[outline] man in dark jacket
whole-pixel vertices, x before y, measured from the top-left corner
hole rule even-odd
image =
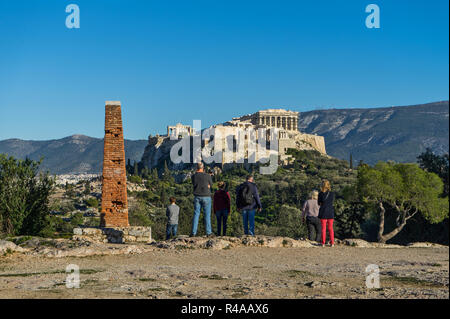
[[[244,183],[239,186],[236,191],[236,204],[238,211],[242,211],[244,230],[245,235],[249,235],[254,236],[255,213],[256,211],[260,212],[262,207],[260,200],[258,191],[255,183],[254,182],[253,176],[249,175]]]
[[[213,236],[211,226],[211,189],[213,185],[211,175],[204,172],[204,167],[203,163],[198,163],[196,172],[191,178],[193,186],[194,202],[194,214],[192,224],[191,237],[196,236],[200,213],[202,207],[203,209],[204,219],[206,234],[208,237]]]

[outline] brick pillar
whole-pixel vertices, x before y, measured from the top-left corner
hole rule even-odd
[[[103,165],[102,188],[102,202],[100,227],[129,227],[128,216],[125,158],[124,143],[121,113],[121,105],[119,101],[105,101],[105,126],[104,149]]]

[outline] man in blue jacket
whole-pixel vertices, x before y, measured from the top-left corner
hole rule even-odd
[[[242,211],[244,230],[245,235],[249,235],[254,236],[255,215],[256,209],[259,213],[262,207],[256,185],[254,182],[253,176],[249,175],[244,183],[239,186],[236,191],[236,204],[238,211]]]

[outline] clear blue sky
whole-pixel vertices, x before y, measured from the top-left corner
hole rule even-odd
[[[121,100],[125,137],[132,139],[146,139],[148,135],[165,132],[165,125],[178,122],[191,123],[193,119],[201,119],[204,126],[269,107],[281,107],[299,111],[321,108],[375,107],[416,104],[449,99],[449,9],[447,0],[418,1],[412,0],[272,1],[228,0],[183,1],[53,0],[0,0],[0,138],[51,139],[77,134],[103,137],[104,100]],[[375,2],[381,10],[381,29],[365,28],[365,6]],[[72,2],[80,7],[80,29],[68,29],[65,25],[66,16],[65,7]]]

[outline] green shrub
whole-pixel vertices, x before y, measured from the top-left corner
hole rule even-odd
[[[127,178],[129,182],[138,184],[142,184],[142,178],[140,176],[136,175],[132,175]]]
[[[136,205],[137,206],[131,208],[129,211],[129,221],[130,225],[135,226],[151,226],[152,222],[149,215],[149,210],[145,202],[141,201]]]
[[[32,161],[28,159],[24,160],[20,160],[0,154],[0,204],[1,228],[3,232],[13,235],[34,235],[39,233],[47,224],[47,217],[50,211],[49,204],[49,199],[50,195],[54,189],[54,180],[50,177],[48,173],[39,173],[39,166],[41,162]]]
[[[92,197],[91,198],[85,199],[84,202],[88,207],[97,208],[98,208],[99,204],[97,199]]]
[[[78,226],[83,225],[84,221],[83,214],[80,212],[78,212],[73,215],[70,221],[70,225],[73,227],[77,227]]]

